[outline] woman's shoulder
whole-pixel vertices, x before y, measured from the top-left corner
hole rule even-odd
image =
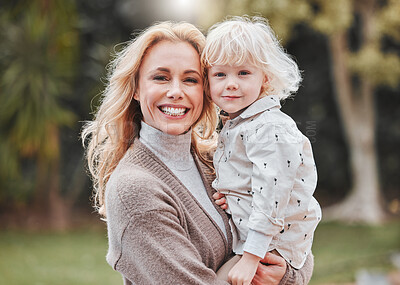
[[[107,182],[106,193],[106,198],[107,208],[115,206],[119,208],[122,207],[132,214],[158,208],[161,200],[165,200],[165,183],[159,178],[130,157],[129,153],[123,157]]]

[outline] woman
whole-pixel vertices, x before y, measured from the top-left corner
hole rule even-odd
[[[200,64],[200,57],[205,39],[199,30],[190,24],[164,22],[150,27],[129,44],[114,60],[108,85],[104,93],[104,98],[94,121],[87,123],[82,134],[83,140],[90,139],[87,151],[89,167],[94,179],[97,206],[99,213],[107,219],[109,246],[107,261],[113,268],[121,273],[125,284],[228,284],[216,277],[215,271],[232,256],[230,232],[227,217],[212,201],[211,195],[215,192],[209,187],[213,179],[212,164],[207,153],[210,148],[205,142],[214,132],[217,119],[214,106],[203,90],[203,68]],[[268,256],[262,261],[271,265],[260,265],[252,284],[306,284],[310,278],[313,266],[312,255],[308,258],[306,266],[298,271],[291,270],[280,257]]]

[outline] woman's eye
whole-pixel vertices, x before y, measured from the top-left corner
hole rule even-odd
[[[155,75],[157,76],[153,76],[153,80],[160,81],[166,81],[169,79],[165,76],[161,75]]]
[[[251,73],[247,71],[246,71],[241,71],[240,70],[239,75],[247,75]]]
[[[194,83],[198,83],[199,82],[198,79],[194,78],[187,78],[183,81],[185,82]]]

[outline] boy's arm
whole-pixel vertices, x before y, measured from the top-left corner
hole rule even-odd
[[[253,230],[270,237],[277,235],[284,229],[285,216],[296,176],[297,171],[300,164],[300,158],[299,154],[302,147],[301,138],[293,137],[288,129],[291,127],[282,124],[280,125],[271,123],[267,123],[254,132],[248,136],[248,141],[245,142],[246,154],[253,166],[251,180],[252,190],[252,209],[247,226]]]
[[[233,285],[238,284],[249,285],[254,277],[258,267],[261,258],[257,256],[250,253],[244,252],[242,257],[241,258],[230,271],[228,275],[229,280]]]

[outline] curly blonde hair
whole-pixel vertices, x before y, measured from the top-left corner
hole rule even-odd
[[[234,16],[212,26],[208,31],[206,43],[202,56],[202,63],[208,68],[214,65],[225,65],[238,66],[247,61],[261,69],[268,78],[268,82],[262,89],[260,97],[273,94],[278,95],[281,100],[287,98],[298,90],[302,78],[297,64],[284,50],[278,41],[273,31],[265,18],[260,17]]]
[[[148,49],[161,41],[186,42],[193,46],[200,56],[205,44],[205,37],[196,27],[188,23],[160,22],[143,31],[134,39],[127,43],[123,49],[118,53],[110,63],[110,68],[108,78],[108,83],[102,95],[101,103],[93,121],[86,122],[83,128],[81,136],[85,148],[87,142],[86,153],[89,170],[92,176],[94,191],[94,205],[99,214],[105,218],[105,194],[106,184],[110,176],[128,149],[132,145],[140,130],[142,115],[138,102],[133,98],[138,84],[138,74],[141,63]],[[194,123],[192,134],[192,146],[201,159],[211,168],[211,161],[204,153],[211,146],[205,142],[213,136],[216,127],[217,117],[215,107],[210,98],[204,94],[203,109],[198,120]]]

